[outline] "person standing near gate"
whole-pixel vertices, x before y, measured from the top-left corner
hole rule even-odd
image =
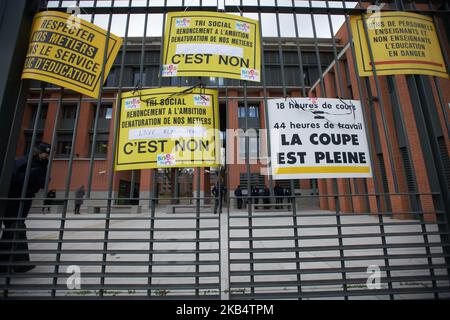
[[[6,205],[5,218],[3,221],[4,226],[1,239],[0,250],[6,252],[11,251],[13,254],[5,253],[0,254],[0,261],[7,261],[11,260],[13,264],[12,269],[13,272],[26,272],[35,268],[35,265],[29,264],[14,265],[15,262],[22,262],[29,263],[30,259],[28,251],[28,246],[25,221],[32,205],[32,199],[39,190],[45,187],[45,183],[48,163],[48,159],[52,145],[45,143],[41,143],[33,148],[30,171],[25,196],[28,200],[15,200],[7,201]],[[23,157],[15,161],[8,198],[21,198],[25,180],[28,157]],[[24,251],[18,254],[14,251]],[[20,209],[22,202],[22,211]],[[6,267],[0,267],[6,270]]]
[[[85,194],[85,188],[83,184],[81,187],[76,190],[75,195],[75,214],[78,215],[80,214],[80,208],[83,203],[83,199]]]
[[[235,196],[236,196],[237,204],[237,209],[242,209],[243,200],[242,199],[242,190],[240,186],[241,185],[238,185],[234,192]]]
[[[281,187],[279,183],[276,183],[276,186],[274,188],[274,193],[276,197],[276,204],[278,204],[283,203],[284,191],[282,187]],[[276,206],[276,209],[278,209],[282,208],[282,206]]]
[[[211,193],[214,198],[214,215],[215,213],[216,215],[219,204],[219,195],[218,188],[214,185],[211,191]]]
[[[270,191],[268,187],[266,186],[265,185],[261,192],[261,196],[263,197],[263,202],[266,206],[265,206],[263,207],[267,210],[271,208],[271,206],[268,206],[267,205],[271,203],[270,196]]]
[[[287,199],[287,203],[291,203],[291,195],[292,195],[290,187],[289,187],[285,189],[285,195]]]
[[[255,205],[255,209],[259,208],[256,205],[257,204],[259,203],[259,188],[257,186],[253,186],[255,187],[252,187],[251,191],[251,195],[253,199],[253,202]]]
[[[222,183],[221,187],[220,200],[220,209],[219,213],[222,213],[222,207],[224,203],[226,203],[227,192],[228,192],[227,188]]]
[[[50,199],[56,199],[56,190],[52,189],[53,190],[48,191],[46,199],[45,199],[43,204],[45,205],[43,206],[42,210],[45,214],[46,208],[49,213],[50,211],[50,207],[53,203],[53,200]]]

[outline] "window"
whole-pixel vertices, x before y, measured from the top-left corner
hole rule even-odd
[[[97,134],[96,139],[94,151],[94,157],[97,158],[106,158],[108,153],[109,135],[108,133],[100,133],[102,134]],[[93,135],[91,135],[90,140],[90,150],[92,150]]]
[[[138,69],[133,69],[133,87],[136,87],[140,85],[143,86],[146,82],[146,73],[145,69],[143,69],[142,74],[142,79],[141,76],[141,72],[140,68],[136,68]]]
[[[107,78],[106,82],[106,86],[109,87],[115,87],[116,85],[116,69],[112,67]]]
[[[98,119],[97,130],[97,132],[109,132],[111,120],[113,115],[113,109],[112,104],[102,104],[100,107]],[[91,129],[92,130],[94,129],[95,121],[95,116],[97,105],[95,104],[94,103],[93,108],[94,109],[93,114],[94,114],[92,118]]]
[[[47,116],[48,108],[48,104],[42,104],[41,107],[41,111],[39,119],[41,120],[45,120]],[[31,105],[32,111],[32,116],[30,122],[30,124],[34,124],[34,120],[35,120],[38,107],[37,103],[33,105]]]
[[[249,133],[249,159],[257,159],[259,156],[259,136],[258,131],[254,130],[250,130]],[[245,145],[245,134],[239,136],[239,156],[242,160],[246,158]]]
[[[77,109],[77,105],[73,105],[72,104],[68,105],[63,105],[62,107],[62,111],[61,120],[59,123],[59,129],[62,130],[73,130],[75,125],[75,121]]]
[[[32,137],[32,133],[26,133],[25,136],[25,146],[23,155],[26,156],[27,156],[30,150],[30,148]],[[36,144],[39,144],[41,141],[42,143],[43,135],[42,133],[38,133],[36,136]]]
[[[100,106],[99,119],[111,120],[112,118],[112,113],[113,109],[111,104],[105,104],[107,105],[102,105]]]
[[[284,68],[285,78],[285,82],[287,86],[300,86],[301,84],[301,79],[302,75],[304,78],[304,73],[300,73],[300,70],[298,66],[287,66]]]
[[[158,51],[147,51],[145,54],[145,63],[154,64],[159,64],[160,62],[160,52]]]
[[[259,105],[248,105],[246,109],[245,106],[240,105],[238,108],[238,117],[239,127],[245,130],[245,128],[254,129],[254,130],[249,131],[249,158],[254,159],[259,157],[259,133],[258,131],[260,127],[260,114]],[[239,137],[239,155],[241,159],[246,158],[245,147],[245,135]],[[246,110],[248,115],[247,122],[247,127],[246,124]]]
[[[43,130],[45,125],[45,121],[47,117],[48,108],[48,104],[42,104],[41,109],[41,111],[38,123],[38,130]],[[28,127],[30,129],[34,129],[34,126],[37,112],[38,106],[36,103],[35,105],[31,105],[32,110],[32,114]]]
[[[299,55],[297,51],[284,51],[283,54],[284,65],[298,65],[299,63]]]
[[[212,85],[223,86],[224,84],[224,78],[218,77],[219,78],[214,77],[210,77],[209,80],[209,84]]]
[[[75,119],[76,117],[77,105],[64,105],[63,107],[62,118],[65,119]]]
[[[256,186],[260,188],[263,188],[265,185],[265,181],[264,176],[257,173],[251,173],[250,176],[250,185],[252,186]],[[247,190],[247,174],[245,173],[240,173],[240,183],[241,187],[243,190]]]
[[[56,148],[56,152],[55,157],[60,158],[69,158],[70,156],[71,151],[72,147],[72,136],[70,135],[61,135],[61,134],[58,136],[58,140]]]
[[[310,179],[310,189],[317,191],[318,191],[318,179]]]
[[[157,66],[149,66],[145,68],[145,76],[146,74],[144,81],[145,86],[158,86],[159,80],[159,67]]]
[[[281,73],[281,69],[279,65],[275,65],[270,66],[266,66],[266,84],[269,86],[282,86]]]
[[[309,75],[309,69],[307,68],[303,68],[303,78],[304,86],[306,87],[310,87],[311,85],[311,84],[309,80],[310,76]]]
[[[109,132],[111,120],[113,112],[113,108],[112,104],[102,104],[100,107],[99,114],[96,139],[95,143],[94,152],[94,158],[106,158],[108,152],[109,136]],[[92,124],[92,129],[90,132],[90,143],[89,152],[92,153],[92,146],[94,133],[93,131],[95,120],[94,116]]]
[[[248,117],[251,118],[259,118],[259,106],[254,105],[250,105],[247,107],[248,113]],[[245,114],[245,107],[243,106],[239,106],[238,115],[239,118],[241,118],[245,119],[246,115]]]
[[[108,140],[97,140],[95,146],[94,153],[94,157],[97,158],[105,158],[107,157],[108,149]],[[90,142],[91,148],[92,146],[92,139]]]
[[[279,54],[279,52],[277,51],[264,51],[264,59],[267,64],[274,64],[272,63],[278,64],[280,63]]]
[[[112,118],[112,107],[108,107],[108,109],[107,107],[105,111],[104,119],[109,120],[113,119]]]
[[[284,189],[290,189],[291,185],[291,180],[277,180],[276,182],[280,184],[283,188]],[[292,181],[294,181],[294,188],[296,189],[300,189],[300,180],[297,179]]]
[[[260,114],[259,105],[248,105],[247,108],[248,117],[247,122],[247,128],[250,129],[250,128],[259,129],[260,127]],[[238,117],[239,127],[245,130],[246,126],[246,111],[244,106],[240,105],[238,109]]]

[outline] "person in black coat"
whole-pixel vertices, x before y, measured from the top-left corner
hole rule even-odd
[[[224,185],[220,186],[220,191],[219,193],[219,188],[216,184],[211,191],[211,192],[215,199],[214,212],[214,214],[217,214],[217,212],[221,213],[222,211],[222,206],[226,196],[227,189],[223,186]]]
[[[270,198],[270,191],[268,187],[266,186],[264,186],[264,188],[261,193],[261,194],[263,197],[263,203],[265,204],[269,204],[271,203]],[[270,209],[271,206],[265,206],[265,210]]]
[[[29,262],[30,258],[28,252],[28,247],[25,222],[32,204],[32,200],[12,200],[6,202],[5,219],[3,221],[4,226],[2,233],[0,248],[1,251],[26,251],[23,253],[11,255],[7,253],[0,254],[0,261],[9,261],[10,259],[14,262]],[[42,143],[34,147],[31,163],[30,173],[25,196],[27,198],[33,198],[38,191],[45,186],[45,182],[48,162],[48,158],[51,148],[50,144]],[[22,191],[24,183],[28,159],[26,156],[15,161],[11,183],[8,195],[8,198],[20,198],[22,195]],[[12,271],[17,272],[26,272],[34,268],[35,265],[28,264],[12,265]],[[20,213],[20,205],[22,201],[22,209]],[[10,229],[19,229],[14,232]]]
[[[253,197],[254,204],[257,204],[259,203],[259,188],[255,186],[253,187],[252,188],[251,193],[252,199]],[[256,208],[257,210],[257,206],[255,205],[255,210]]]
[[[56,190],[52,189],[53,190],[48,191],[47,196],[43,203],[44,205],[42,209],[42,212],[45,212],[47,208],[48,213],[49,211],[50,213],[50,206],[53,205],[53,200],[50,199],[56,199]]]
[[[218,214],[217,213],[219,205],[219,190],[215,184],[211,191],[211,193],[214,198],[214,214]]]
[[[237,203],[237,209],[242,209],[243,202],[242,195],[242,190],[240,185],[235,189],[234,193],[236,197]]]
[[[285,195],[287,199],[287,203],[291,203],[291,194],[292,196],[291,190],[290,188],[286,188],[285,191]]]
[[[222,213],[222,207],[225,202],[226,204],[227,194],[228,190],[227,189],[225,186],[226,185],[221,185],[220,194],[219,212],[220,213]]]
[[[276,203],[278,204],[283,203],[283,198],[282,198],[284,195],[284,191],[282,187],[281,187],[279,183],[278,182],[274,188],[274,193],[276,197]],[[280,206],[276,206],[276,210],[277,209],[283,208]]]

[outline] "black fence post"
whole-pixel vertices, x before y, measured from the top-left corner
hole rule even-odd
[[[18,0],[14,1],[0,1],[0,41],[2,48],[0,55],[0,127],[0,150],[3,150],[0,154],[0,198],[7,197],[14,159],[19,136],[20,125],[21,125],[25,108],[26,98],[28,93],[29,81],[21,81],[21,77],[24,61],[26,56],[33,18],[39,7],[40,0]],[[4,201],[0,201],[0,217],[3,216],[3,210]]]

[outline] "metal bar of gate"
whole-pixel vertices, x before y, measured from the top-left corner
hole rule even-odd
[[[147,32],[147,27],[149,19],[149,17],[148,8],[150,4],[150,0],[146,0],[146,7],[147,9],[144,15],[143,35],[141,43],[141,55],[140,59],[139,78],[138,88],[140,93],[142,91],[143,87],[146,83],[144,82],[147,80],[146,76],[144,80],[144,67],[146,52],[145,48],[146,44]],[[132,179],[130,191],[130,198],[133,197],[134,199],[135,177],[135,170],[132,170]]]
[[[102,60],[102,71],[100,77],[100,81],[101,85],[99,94],[96,105],[92,141],[90,156],[87,189],[86,194],[89,199],[91,197],[92,181],[94,165],[98,128],[99,118],[102,102],[103,89],[103,85],[105,78],[105,69],[107,61],[109,43],[110,39],[111,28],[112,18],[112,13],[110,13],[110,19],[109,17],[107,32],[105,42],[104,44],[105,50]],[[91,23],[94,23],[95,19],[95,11],[91,17]],[[98,5],[95,1],[94,6]],[[115,3],[113,1],[112,5]],[[80,4],[78,2],[77,6]]]
[[[201,199],[201,175],[203,171],[203,180],[204,178],[204,170],[200,168],[196,168],[197,172],[197,195],[196,218],[196,249],[199,250],[200,246],[200,221]],[[218,190],[217,190],[219,198],[218,202],[219,202],[218,214],[220,215],[221,205],[221,191],[222,187],[220,183],[220,178],[217,183]],[[196,273],[198,274],[200,271],[200,257],[199,253],[196,253]],[[195,293],[198,297],[199,291],[198,287],[199,283],[199,277],[196,277],[195,280],[196,287]],[[204,88],[200,77],[199,82],[200,88]],[[202,0],[200,0],[200,7],[202,7]],[[214,214],[215,212],[216,208],[214,208]]]
[[[99,292],[99,297],[104,297],[104,291],[107,262],[108,245],[108,241],[110,229],[111,208],[113,199],[112,198],[114,178],[114,160],[117,143],[117,129],[119,122],[119,117],[121,108],[119,104],[121,100],[125,58],[128,39],[128,33],[130,12],[128,10],[127,17],[125,36],[123,44],[119,77],[119,87],[117,95],[117,101],[114,116],[113,142],[112,145],[111,150],[109,150],[111,159],[108,172],[109,175],[108,180],[108,196],[105,221],[105,227],[103,239],[104,240],[103,247],[104,252],[102,255],[102,261],[100,283],[101,288]],[[108,23],[108,29],[106,37],[106,43],[109,43],[111,32],[111,28],[113,15],[110,12]],[[113,0],[110,6],[114,6],[116,0]],[[131,0],[129,0],[129,8],[131,4]],[[103,68],[102,73],[106,72]]]
[[[245,149],[245,163],[246,169],[247,191],[247,210],[248,214],[249,236],[249,246],[250,250],[253,248],[253,243],[252,239],[253,235],[253,232],[251,228],[253,226],[252,211],[252,204],[258,202],[259,202],[259,192],[254,199],[252,194],[251,175],[250,157],[249,148],[249,110],[247,92],[247,82],[248,81],[244,80],[240,82],[243,83],[243,88],[244,102],[243,109],[245,113],[245,133],[244,137]],[[253,272],[254,270],[254,264],[250,261],[250,271]],[[254,284],[254,276],[253,273],[250,277],[250,282]],[[250,251],[250,256],[250,260],[253,260],[253,252]],[[251,286],[251,293],[254,294],[254,288],[255,287]],[[243,5],[243,0],[240,0],[240,7],[244,6]],[[242,17],[244,12],[238,8]],[[257,190],[260,189],[256,185]]]
[[[381,213],[381,207],[380,196],[377,195],[381,193],[376,182],[374,184],[375,193],[377,194],[376,199],[376,206],[379,225],[381,237],[381,241],[383,246],[383,254],[385,266],[387,269],[387,278],[391,278],[390,270],[385,233],[383,217]],[[368,117],[366,114],[366,109],[367,109],[362,88],[361,79],[357,73],[358,67],[355,59],[353,58],[353,68],[357,82],[358,91],[362,107],[363,118],[367,121]],[[353,41],[352,42],[353,36],[352,31],[350,25],[350,21],[348,13],[345,13],[345,19],[346,29],[349,36],[349,40],[352,57],[357,57],[356,56],[356,53]],[[368,139],[369,149],[369,153],[372,165],[372,172],[376,172],[373,169],[375,164],[374,157],[374,146],[370,142],[370,138]],[[392,283],[388,281],[388,286],[389,290],[392,290]],[[364,124],[366,132],[369,132],[367,123],[365,122]],[[372,101],[370,98],[369,108],[373,109]],[[366,81],[367,87],[371,85],[366,77]],[[345,1],[342,1],[343,8],[346,9]],[[390,293],[390,300],[394,299],[394,295]],[[369,87],[368,91],[371,96],[371,90]],[[370,212],[370,203],[368,209]],[[378,131],[374,134],[378,135]],[[376,123],[372,126],[375,127]],[[367,187],[367,180],[366,183],[366,189]],[[373,116],[370,117],[373,119]]]
[[[280,65],[282,84],[283,95],[284,99],[287,99],[286,83],[286,79],[284,69],[284,63],[282,46],[281,41],[281,37],[280,22],[278,6],[278,0],[275,1],[276,10],[275,12],[277,28],[278,48],[278,52],[280,61]],[[294,180],[290,179],[290,186],[291,194],[293,195],[291,203],[293,224],[294,237],[298,239],[298,228],[297,213],[295,191],[295,185]],[[302,291],[301,286],[300,263],[297,261],[296,266],[298,274],[297,275],[298,286],[297,288],[299,293],[303,292]],[[280,197],[281,196],[275,194],[275,203],[283,202],[284,196]],[[296,250],[295,253],[296,259],[300,258],[299,250]],[[294,243],[296,249],[299,247],[299,243],[297,239]],[[303,70],[301,69],[300,73],[300,77],[303,78]],[[273,184],[269,187],[273,190]],[[267,118],[268,114],[266,113],[265,117]],[[271,196],[273,193],[271,191]],[[272,174],[271,172],[268,174]]]
[[[332,41],[332,46],[334,58],[334,63],[338,81],[333,81],[335,93],[339,98],[345,98],[345,93],[342,74],[336,44],[336,39],[332,21],[330,12],[329,11],[330,7],[329,5],[329,1],[327,0],[325,3],[328,10],[327,14],[330,33]],[[346,179],[348,189],[352,194],[352,187],[350,179]],[[350,210],[353,211],[353,201],[350,196],[350,206],[351,206]],[[353,179],[354,182],[357,179]]]
[[[336,45],[336,40],[333,27],[330,12],[327,13],[328,18],[328,22],[330,30],[330,33],[332,41],[333,52],[335,65],[335,68],[337,72],[338,82],[339,86],[335,93],[338,97],[342,97],[345,95],[342,77]],[[340,204],[339,199],[335,197],[336,201],[337,223],[340,225],[341,223],[339,213],[340,215],[340,210],[337,208]],[[339,244],[343,246],[342,235],[342,230],[340,226],[338,227]],[[341,261],[341,268],[345,270],[345,265],[344,261]],[[337,187],[337,180],[333,178],[333,184]],[[346,274],[344,271],[342,274],[343,279],[346,280]],[[347,287],[348,286],[344,285],[344,292],[347,291]],[[329,4],[326,0],[326,6],[329,10]],[[343,250],[341,254],[344,258],[344,254]],[[348,298],[346,295],[345,297],[346,301]],[[347,178],[348,183],[351,181]],[[350,202],[352,202],[352,198],[350,198]],[[346,196],[344,195],[344,201]],[[334,83],[337,81],[333,81]]]
[[[149,244],[150,252],[154,251],[154,243],[155,235],[154,228],[155,230],[156,210],[156,203],[158,196],[158,169],[151,169],[152,183],[152,188],[150,205],[151,209],[150,216],[150,237]],[[150,288],[152,285],[152,277],[150,276],[153,272],[153,268],[154,258],[151,252],[149,255],[149,263],[148,268],[149,276],[147,282],[149,288],[147,291],[147,295],[148,297],[152,296],[152,291]],[[163,13],[163,19],[161,29],[162,40],[165,36],[165,31],[166,15],[167,14]],[[162,69],[160,66],[158,73],[158,87],[162,87]],[[163,50],[160,50],[160,64],[162,64],[163,58]],[[168,5],[167,4],[167,0],[164,1],[164,6]],[[147,25],[144,27],[147,28]]]
[[[72,180],[72,175],[75,150],[81,110],[82,99],[82,95],[80,93],[79,98],[76,110],[76,115],[72,137],[70,156],[68,166],[68,171],[66,179],[64,199],[64,205],[62,213],[62,218],[60,222],[60,228],[58,238],[56,261],[54,269],[54,274],[57,275],[59,272],[61,257],[62,246],[63,242],[65,225],[66,221],[68,207],[70,188]],[[53,287],[56,287],[58,283],[58,277],[56,276],[53,279]],[[53,289],[51,294],[53,299],[56,297],[56,289]]]
[[[299,33],[298,27],[297,14],[294,12],[293,17],[294,27],[297,56],[299,63],[299,71],[300,83],[302,91],[302,96],[303,98],[307,97],[304,68],[303,65],[303,59],[301,51],[301,45],[299,39],[300,38]],[[293,179],[291,182],[290,189],[291,197],[286,199],[288,201],[292,204],[294,236],[295,238],[294,244],[296,248],[299,248],[301,244],[299,240],[300,236],[298,228],[299,226],[299,218],[297,214],[295,190],[295,185]],[[299,294],[301,295],[302,291],[301,280],[302,282],[301,273],[300,253],[297,250],[295,254],[296,262],[297,280],[299,284],[297,288]],[[295,7],[295,2],[296,1],[292,0],[291,6]],[[268,127],[267,130],[271,130]],[[299,299],[302,299],[300,295]],[[266,111],[266,115],[268,114]]]
[[[336,218],[338,238],[339,247],[340,247],[339,253],[341,258],[341,268],[345,271],[345,266],[344,254],[342,236],[341,217],[340,216],[341,212],[340,208],[339,193],[338,189],[337,180],[333,177],[332,181],[335,205]],[[327,91],[325,85],[323,76],[323,72],[319,49],[318,42],[315,20],[313,13],[311,11],[310,16],[311,20],[314,39],[314,45],[316,54],[317,64],[319,72],[319,78],[321,90],[321,95],[327,97]],[[346,273],[344,272],[341,273],[344,284],[343,283],[344,299],[347,300],[348,296],[344,294],[348,291],[346,280],[347,281]],[[309,6],[312,7],[312,2],[309,0]],[[332,39],[334,43],[334,34]],[[337,63],[337,56],[335,56],[336,61]]]
[[[424,240],[426,253],[427,255],[431,254],[428,238],[426,234],[426,227],[425,223],[426,219],[425,215],[421,215],[419,216],[421,223],[421,231],[423,232],[423,236]],[[399,95],[396,83],[393,76],[387,76],[387,81],[391,84],[394,96],[398,99]],[[404,117],[402,109],[399,102],[397,102],[398,107],[399,105],[398,111],[400,115],[400,120],[402,125],[400,130],[405,130]],[[408,156],[411,160],[411,151],[408,134],[404,134],[405,140]],[[434,270],[432,266],[432,259],[427,257],[427,260],[431,277],[435,276]],[[403,1],[395,1],[397,11],[398,10],[403,11],[405,10],[405,6],[403,5]],[[420,197],[418,197],[413,200],[417,200],[417,208],[419,212],[423,211]],[[417,185],[415,172],[413,170],[412,174],[415,182],[415,189]],[[432,279],[432,285],[435,290],[436,288],[436,282]],[[438,292],[434,292],[434,298],[439,298]],[[417,190],[414,191],[417,192]]]
[[[367,43],[369,53],[369,57],[371,62],[373,75],[374,80],[376,89],[378,102],[380,106],[380,113],[382,118],[383,128],[384,133],[388,152],[389,163],[391,168],[392,173],[392,177],[394,188],[394,192],[398,194],[398,184],[396,171],[393,158],[393,152],[392,145],[389,138],[392,137],[388,128],[386,117],[385,105],[383,101],[383,97],[380,83],[376,68],[374,61],[374,54],[369,40],[369,36],[366,18],[362,12],[361,16],[363,24],[364,33]]]

